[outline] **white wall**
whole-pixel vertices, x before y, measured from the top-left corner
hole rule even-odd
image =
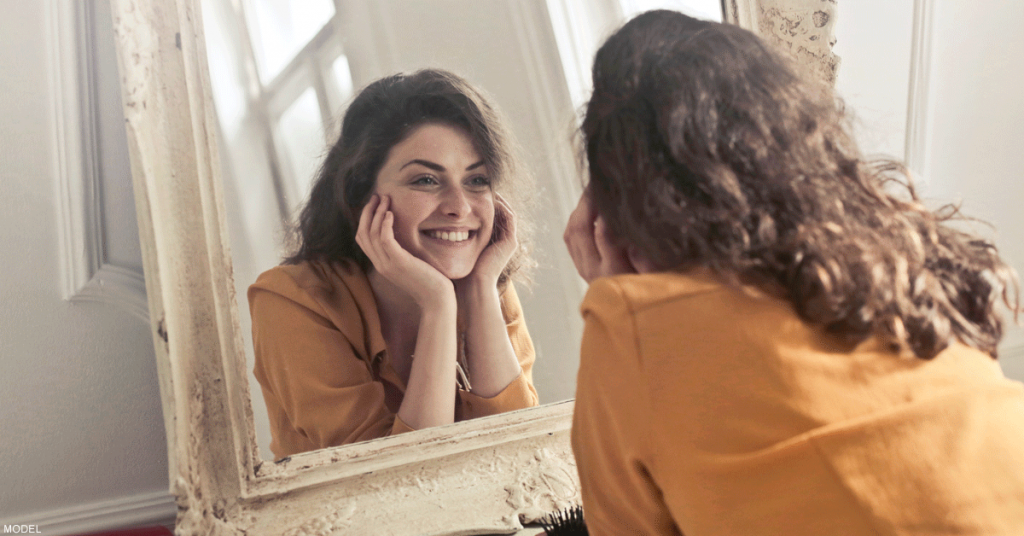
[[[1024,18],[1024,3],[1013,0],[992,0],[981,4],[933,1],[930,77],[926,122],[928,126],[924,152],[928,191],[931,196],[961,200],[966,213],[989,221],[995,228],[994,237],[1003,254],[1020,273],[1024,273],[1024,183],[1021,155],[1024,144],[1024,102],[1020,89],[1024,79],[1024,36],[1019,27]],[[1006,374],[1024,380],[1024,331],[1015,326],[1004,341],[1001,360]]]
[[[836,52],[843,58],[836,87],[855,116],[858,139],[865,151],[910,159],[921,192],[931,204],[961,202],[965,214],[990,222],[996,230],[978,225],[975,230],[992,239],[1019,273],[1024,273],[1024,211],[1020,210],[1024,195],[1020,169],[1020,147],[1024,146],[1024,102],[1018,89],[1024,80],[1024,37],[1016,27],[1024,20],[1024,4],[1010,0],[987,2],[983,6],[959,2],[940,2],[936,0],[864,0],[839,2]],[[1008,376],[1024,380],[1024,332],[1011,322],[1000,351],[1000,361]],[[910,69],[915,56],[919,57],[923,90],[915,91]],[[916,50],[913,37],[915,22],[924,30]]]
[[[837,11],[835,52],[841,59],[836,86],[854,120],[855,130],[862,149],[869,154],[886,155],[901,159],[905,158],[904,149],[912,47],[913,13],[914,0],[860,0],[841,2]]]
[[[126,307],[106,303],[63,300],[64,284],[73,259],[62,246],[61,224],[72,204],[65,198],[61,180],[79,183],[87,172],[76,165],[74,144],[79,124],[59,125],[70,103],[62,97],[63,88],[76,85],[64,68],[68,50],[60,48],[60,42],[74,42],[73,35],[58,26],[68,19],[70,2],[48,0],[36,2],[5,2],[0,25],[0,79],[4,80],[0,104],[0,196],[0,247],[4,253],[0,284],[0,452],[0,523],[37,524],[43,534],[66,534],[162,520],[175,513],[168,493],[166,447],[152,342],[149,325]],[[101,36],[96,86],[101,124],[96,126],[97,168],[103,183],[96,196],[109,210],[98,231],[105,262],[123,267],[128,272],[141,266],[129,180],[119,94],[111,69],[115,69],[109,11],[102,11],[97,21],[106,24],[108,35]]]

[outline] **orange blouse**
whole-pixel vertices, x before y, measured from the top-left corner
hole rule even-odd
[[[385,395],[385,383],[403,395],[406,387],[391,365],[381,328],[375,300],[366,274],[352,263],[320,264],[305,263],[275,267],[263,273],[248,290],[255,352],[255,374],[263,392],[272,431],[271,450],[277,458],[325,447],[346,444],[411,431],[397,415],[398,407],[389,407]],[[532,368],[535,355],[515,289],[510,283],[501,296],[501,306],[511,343],[523,373],[494,398],[483,398],[461,389],[457,391],[456,420],[464,420],[538,405],[538,398],[532,383]]]
[[[592,536],[609,535],[1005,535],[1024,535],[1024,385],[1006,379],[992,357],[957,343],[929,361],[891,353],[874,339],[850,348],[800,319],[788,303],[750,289],[729,287],[706,273],[621,275],[593,281],[581,307],[585,325],[571,440],[583,488],[584,514]]]

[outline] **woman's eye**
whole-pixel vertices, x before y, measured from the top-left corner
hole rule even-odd
[[[423,176],[416,178],[413,182],[414,185],[434,185],[438,184],[437,180],[431,176]]]
[[[469,180],[469,185],[480,188],[485,187],[491,187],[491,179],[485,176],[475,176]]]

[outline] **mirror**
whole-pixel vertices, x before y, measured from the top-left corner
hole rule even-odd
[[[222,164],[198,0],[111,0],[122,81],[122,89],[149,302],[169,447],[171,487],[179,502],[178,531],[184,534],[363,534],[368,527],[387,534],[504,534],[578,501],[578,484],[568,439],[572,401],[298,455],[278,463],[265,461],[257,446],[236,287],[232,272],[225,186],[221,179]],[[728,0],[724,5],[727,20],[757,28],[782,23],[813,21],[814,7],[833,0]],[[594,4],[569,0],[493,1],[510,12],[509,23],[523,43],[538,47],[537,28],[524,23],[548,13],[565,23]],[[542,103],[551,103],[549,79],[567,78],[559,100],[578,104],[582,86],[564,72],[586,73],[583,60],[572,66],[525,64],[530,80],[543,82],[525,95]],[[549,138],[534,138],[533,144],[559,137],[572,128],[558,108],[527,108]],[[540,159],[561,177],[572,177],[571,158],[561,159],[541,145]],[[525,57],[540,57],[553,40],[559,50],[587,41],[565,30]],[[510,116],[521,107],[500,103]],[[380,4],[368,1],[351,5],[366,7]],[[351,14],[351,21],[372,20]]]
[[[542,405],[573,398],[582,322],[577,310],[585,291],[561,240],[563,226],[579,195],[581,183],[569,144],[576,110],[583,100],[570,86],[586,84],[587,69],[566,70],[566,64],[587,63],[583,58],[568,58],[570,51],[557,32],[593,35],[585,46],[593,48],[597,36],[609,32],[626,14],[665,5],[705,17],[721,19],[720,0],[677,0],[673,2],[590,2],[590,18],[570,17],[558,27],[552,19],[552,3],[387,0],[383,1],[210,0],[202,2],[202,15],[220,143],[225,210],[257,441],[262,458],[271,461],[270,426],[262,390],[251,371],[255,368],[247,290],[260,273],[277,265],[288,252],[284,245],[288,227],[305,198],[323,155],[337,137],[341,113],[357,91],[380,76],[427,67],[446,68],[462,75],[489,94],[507,117],[522,149],[526,167],[537,179],[536,205],[530,215],[538,230],[534,238],[534,255],[539,264],[532,285],[517,285],[527,326],[537,353],[532,377]]]
[[[211,0],[203,3],[203,17],[214,101],[218,116],[228,228],[256,433],[262,458],[271,461],[269,423],[262,391],[255,379],[247,289],[260,273],[280,263],[286,251],[282,249],[286,226],[308,194],[310,182],[327,148],[336,138],[341,115],[356,91],[382,75],[425,67],[443,67],[464,75],[490,94],[509,118],[530,170],[537,176],[535,256],[539,262],[532,286],[517,286],[527,325],[537,353],[532,378],[542,404],[571,399],[575,384],[575,351],[583,327],[577,309],[585,290],[561,244],[561,227],[580,192],[569,143],[574,111],[560,68],[557,44],[551,31],[532,38],[523,34],[530,28],[543,27],[544,4],[479,2],[436,2],[284,2]],[[285,49],[293,52],[276,59],[260,51]],[[275,17],[260,16],[276,8]],[[462,36],[456,39],[440,39],[435,36]]]

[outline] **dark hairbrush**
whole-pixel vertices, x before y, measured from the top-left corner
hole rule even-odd
[[[548,536],[585,536],[589,534],[583,516],[582,506],[578,505],[556,512],[550,514],[540,521],[542,527]]]

